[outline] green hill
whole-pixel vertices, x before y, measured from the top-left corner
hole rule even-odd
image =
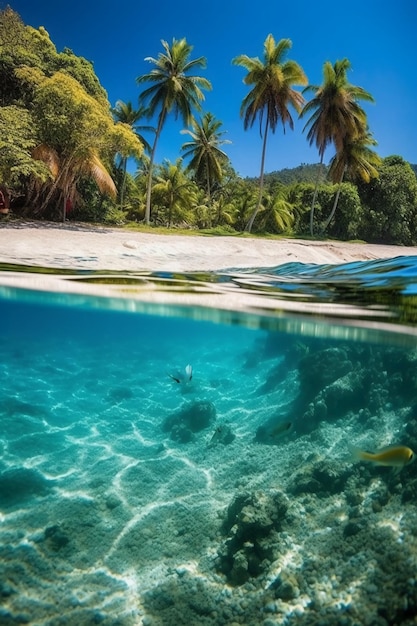
[[[321,170],[322,180],[325,179],[328,171],[328,166],[317,164],[304,164],[304,163],[294,168],[287,168],[270,172],[265,174],[264,177],[265,184],[272,184],[277,182],[288,185],[299,182],[316,182],[318,171]],[[256,182],[260,179],[257,177],[247,177],[246,180]],[[410,164],[410,165],[417,177],[417,164]]]
[[[322,178],[325,178],[328,170],[327,166],[323,164],[306,164],[304,163],[294,168],[285,168],[281,170],[273,171],[265,174],[264,179],[266,184],[270,184],[278,182],[287,185],[299,182],[316,182],[317,176],[319,171],[321,172]],[[249,177],[245,180],[252,181],[260,180],[256,177]]]

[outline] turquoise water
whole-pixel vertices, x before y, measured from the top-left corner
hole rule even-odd
[[[3,267],[0,276],[0,369],[2,378],[0,413],[0,624],[164,626],[169,625],[360,625],[413,624],[417,609],[417,463],[394,469],[354,459],[351,447],[372,451],[398,443],[417,451],[417,358],[415,323],[416,257],[400,258],[385,261],[321,267],[298,264],[196,275],[72,273],[13,266]],[[199,296],[198,304],[186,304],[188,296]],[[41,286],[39,277],[54,279]]]

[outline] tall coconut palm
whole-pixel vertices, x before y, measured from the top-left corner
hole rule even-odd
[[[181,149],[184,154],[184,158],[192,157],[187,168],[193,171],[197,181],[204,181],[206,187],[209,206],[211,203],[211,192],[213,184],[220,183],[223,175],[223,165],[228,159],[226,153],[221,150],[220,146],[231,142],[229,140],[220,138],[225,134],[220,129],[222,122],[216,119],[212,113],[208,112],[202,118],[199,123],[195,118],[191,122],[192,129],[184,129],[180,133],[190,135],[192,140],[183,144]]]
[[[264,177],[264,171],[266,148],[269,129],[274,133],[279,122],[281,122],[285,133],[286,124],[293,130],[294,123],[289,109],[290,105],[299,113],[305,100],[301,94],[293,89],[293,85],[303,85],[307,84],[307,78],[300,65],[291,60],[283,62],[285,56],[292,45],[291,39],[282,39],[277,44],[270,33],[264,43],[264,56],[263,61],[256,57],[252,58],[245,55],[236,56],[233,60],[233,64],[244,67],[248,72],[244,79],[244,83],[252,87],[251,91],[243,99],[240,112],[244,120],[244,129],[252,127],[256,119],[259,118],[261,138],[263,136],[260,177],[259,196],[257,205],[245,229],[250,232],[257,213],[261,207]]]
[[[160,53],[157,58],[149,57],[145,59],[155,66],[150,73],[139,76],[136,80],[137,84],[152,83],[152,85],[143,91],[139,97],[139,102],[147,106],[148,116],[151,117],[157,114],[157,124],[151,154],[148,176],[145,217],[146,224],[150,223],[152,181],[153,167],[158,140],[167,117],[170,113],[174,113],[175,117],[181,116],[185,126],[189,125],[193,117],[193,110],[201,111],[201,103],[204,99],[203,89],[211,90],[211,83],[205,78],[189,74],[196,67],[206,68],[206,60],[203,56],[193,60],[189,58],[193,48],[185,39],[178,40],[174,38],[170,46],[165,40],[161,41],[164,51]]]
[[[306,103],[300,114],[300,118],[311,113],[304,127],[303,131],[309,127],[307,138],[310,144],[315,143],[318,148],[320,159],[322,165],[326,148],[333,143],[336,153],[343,149],[345,138],[360,135],[366,127],[366,114],[357,101],[361,100],[373,102],[373,97],[362,88],[348,83],[347,72],[351,67],[350,60],[346,59],[336,61],[333,65],[328,61],[323,64],[323,81],[320,86],[314,85],[307,86],[304,92],[311,91],[315,94],[313,99]],[[317,177],[311,208],[310,219],[310,231],[313,236],[314,210],[319,180]]]
[[[369,183],[372,178],[378,178],[379,174],[377,168],[382,163],[382,159],[379,156],[370,146],[374,146],[378,144],[367,128],[352,138],[347,136],[344,140],[342,146],[330,162],[329,176],[334,183],[338,183],[338,188],[336,194],[334,204],[331,213],[323,225],[323,231],[327,228],[331,221],[335,213],[339,199],[342,182],[347,173],[350,179],[354,181],[359,179],[365,182]]]
[[[147,140],[143,136],[140,131],[147,130],[152,132],[153,128],[149,126],[138,125],[138,123],[146,114],[144,107],[139,107],[138,109],[134,109],[130,101],[126,103],[119,99],[112,111],[113,115],[116,120],[129,126],[134,132],[144,147],[146,151],[150,153],[151,148]],[[122,182],[120,190],[120,208],[123,208],[125,185],[126,187],[127,166],[128,156],[121,156]]]

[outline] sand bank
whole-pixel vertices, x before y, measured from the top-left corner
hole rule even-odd
[[[329,264],[417,255],[417,247],[410,247],[339,242],[286,239],[273,240],[243,237],[168,235],[138,232],[112,228],[90,227],[83,225],[10,222],[0,225],[0,262],[40,266],[99,270],[162,271],[188,272],[255,267],[271,267],[290,262]]]

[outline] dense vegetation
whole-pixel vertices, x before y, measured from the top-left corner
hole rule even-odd
[[[341,238],[403,244],[417,244],[417,168],[395,155],[381,160],[374,149],[376,143],[369,129],[361,101],[372,101],[372,95],[347,81],[350,65],[348,59],[324,64],[322,85],[308,85],[302,66],[286,58],[292,42],[286,39],[276,42],[270,34],[265,40],[263,58],[238,56],[232,62],[247,71],[244,81],[250,89],[240,106],[243,123],[248,130],[258,121],[263,139],[260,177],[243,179],[236,174],[225,150],[227,143],[221,121],[202,109],[205,91],[211,88],[211,82],[195,72],[206,67],[206,58],[192,59],[192,48],[185,39],[162,43],[162,50],[156,58],[149,57],[151,72],[136,79],[140,89],[137,107],[119,100],[113,109],[90,64],[67,48],[59,53],[44,28],[35,29],[24,24],[17,13],[8,7],[0,13],[0,187],[14,214],[45,219],[73,219],[121,224],[130,222],[227,232],[250,231],[302,236],[311,233]],[[269,135],[280,125],[293,129],[293,113],[305,118],[306,139],[317,147],[320,163],[267,174],[263,168]],[[184,122],[184,143],[176,161],[154,162],[158,141],[169,115],[179,116]],[[323,162],[328,147],[335,153],[329,164]],[[132,176],[128,163],[136,162],[136,173]],[[310,102],[304,99],[307,92],[314,94]],[[301,93],[295,86],[305,86]]]

